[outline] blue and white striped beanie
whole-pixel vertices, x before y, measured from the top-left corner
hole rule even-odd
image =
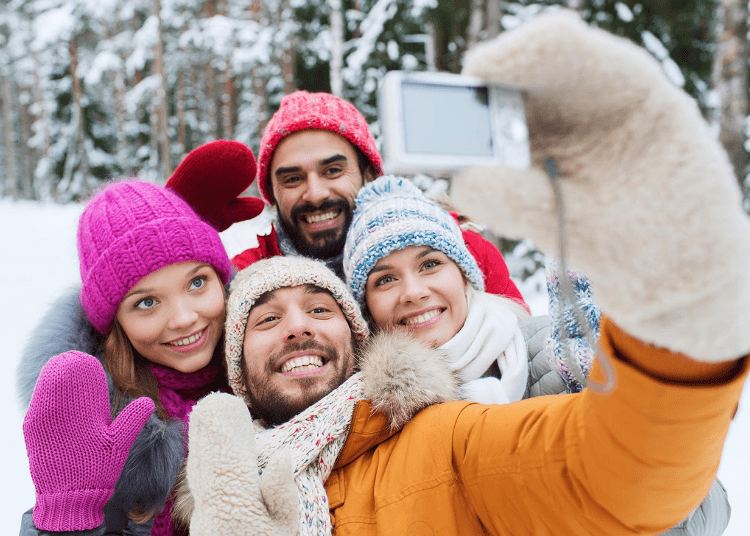
[[[380,259],[395,251],[411,246],[429,246],[444,253],[458,265],[474,288],[480,291],[484,290],[483,276],[475,260],[466,247],[460,228],[453,217],[436,203],[426,198],[418,187],[405,178],[390,176],[383,176],[364,186],[356,197],[352,223],[348,232],[344,250],[343,266],[346,280],[356,301],[363,306],[365,287],[369,273]]]

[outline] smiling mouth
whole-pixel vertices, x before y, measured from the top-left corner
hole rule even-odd
[[[342,213],[341,209],[334,209],[323,213],[317,214],[303,214],[301,217],[306,223],[311,224],[315,224],[324,223],[334,219],[338,217]]]
[[[175,347],[186,346],[193,343],[199,340],[207,328],[205,328],[200,331],[194,334],[184,338],[166,343],[167,346],[177,346]]]
[[[281,373],[292,373],[309,372],[321,368],[324,364],[322,357],[315,355],[307,355],[293,358],[286,361],[281,365],[280,370]]]
[[[417,326],[425,323],[431,320],[436,317],[444,311],[444,309],[433,309],[422,314],[402,319],[399,324],[409,327]]]

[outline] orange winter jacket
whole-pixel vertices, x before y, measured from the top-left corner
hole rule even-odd
[[[454,401],[424,409],[399,431],[391,432],[383,415],[372,413],[368,401],[358,402],[347,441],[326,486],[335,535],[451,535],[492,534],[513,536],[622,535],[659,533],[677,524],[702,501],[714,480],[728,426],[735,412],[750,360],[743,360],[742,372],[719,384],[699,386],[658,381],[615,356],[616,387],[610,394],[598,394],[586,388],[581,394],[539,397],[497,407]],[[611,351],[611,323],[602,330],[603,346]],[[592,379],[602,375],[601,368],[592,372]]]

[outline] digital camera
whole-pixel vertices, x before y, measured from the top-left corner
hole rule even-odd
[[[476,79],[451,73],[390,71],[384,77],[379,88],[378,101],[385,172],[399,175],[426,174],[436,176],[449,176],[463,167],[477,165],[501,165],[524,168],[530,165],[529,141],[522,92],[513,88],[488,85]]]

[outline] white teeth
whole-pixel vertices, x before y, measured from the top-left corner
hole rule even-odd
[[[205,329],[198,333],[180,340],[168,343],[171,346],[183,346],[191,344],[197,341],[202,335]]]
[[[321,357],[313,355],[308,355],[287,360],[281,367],[281,373],[292,372],[298,372],[316,369],[322,367],[323,362]]]
[[[322,214],[316,215],[306,215],[306,219],[308,223],[317,223],[333,219],[338,215],[338,211],[330,211]]]
[[[438,315],[441,311],[437,309],[434,309],[418,316],[409,318],[404,320],[403,323],[408,326],[421,324],[430,320]]]

